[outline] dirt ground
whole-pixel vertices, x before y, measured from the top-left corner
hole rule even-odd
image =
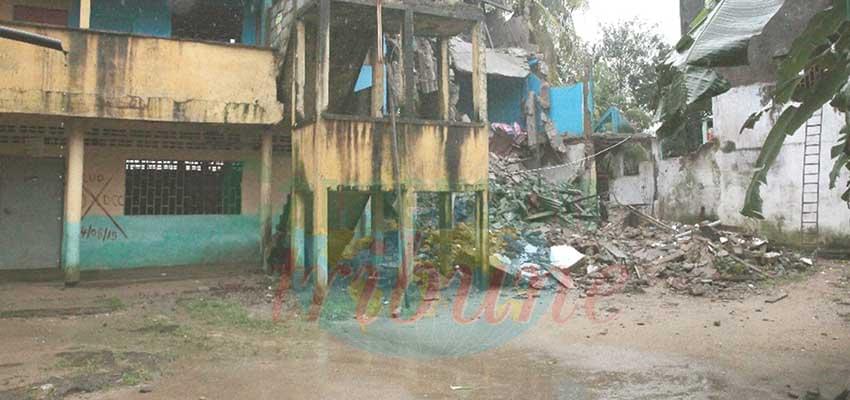
[[[566,303],[575,307],[574,316],[558,324],[548,314],[521,335],[501,345],[473,354],[454,357],[395,357],[349,345],[303,317],[272,321],[275,280],[246,267],[214,268],[175,268],[91,277],[76,288],[66,290],[59,282],[0,282],[0,399],[41,398],[99,399],[495,399],[530,398],[553,399],[789,399],[817,389],[830,399],[850,384],[850,263],[820,260],[814,274],[803,280],[767,283],[752,287],[750,293],[727,299],[681,296],[655,286],[640,294],[620,294],[592,300],[571,295]],[[415,347],[417,337],[403,338]],[[788,297],[769,304],[784,294]]]

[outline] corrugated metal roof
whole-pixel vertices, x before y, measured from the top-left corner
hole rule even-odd
[[[530,73],[527,58],[528,53],[525,50],[517,48],[508,48],[504,49],[486,49],[486,67],[488,75],[497,75],[512,78],[526,78]],[[452,38],[450,45],[454,68],[460,71],[472,73],[472,44],[463,40],[458,38]]]

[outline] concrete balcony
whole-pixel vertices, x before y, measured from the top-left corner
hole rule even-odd
[[[282,118],[282,109],[277,100],[274,55],[271,49],[237,45],[161,38],[7,22],[3,21],[4,25],[61,40],[68,54],[0,38],[0,113],[10,113],[173,122],[245,124],[275,124]]]
[[[326,114],[319,124],[313,123],[293,131],[293,158],[294,184],[298,190],[323,190],[327,188],[347,190],[393,190],[397,180],[394,175],[392,130],[388,119],[374,119]],[[415,191],[456,192],[486,190],[488,179],[488,130],[483,124],[412,120],[400,119],[397,125],[398,139],[400,183],[405,187]]]

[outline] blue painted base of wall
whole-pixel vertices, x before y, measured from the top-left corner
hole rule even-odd
[[[259,250],[259,220],[257,215],[195,215],[191,216],[116,216],[114,222],[105,216],[91,216],[83,218],[81,225],[80,265],[82,270],[131,268],[153,266],[169,266],[203,264],[258,263],[260,259]],[[276,225],[279,215],[272,221]]]

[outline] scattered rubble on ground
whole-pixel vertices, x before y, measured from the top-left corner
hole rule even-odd
[[[519,276],[535,289],[578,288],[583,295],[604,295],[620,291],[641,292],[646,286],[663,285],[675,292],[696,296],[715,295],[732,288],[753,289],[756,281],[782,277],[806,271],[814,265],[812,259],[780,247],[758,236],[724,229],[718,221],[691,225],[662,221],[635,207],[612,204],[608,221],[600,221],[597,210],[601,209],[596,196],[587,197],[575,187],[565,184],[551,184],[522,171],[516,160],[494,156],[491,167],[491,197],[490,201],[491,227],[491,266],[513,276]],[[780,296],[771,300],[777,302],[785,298]]]

